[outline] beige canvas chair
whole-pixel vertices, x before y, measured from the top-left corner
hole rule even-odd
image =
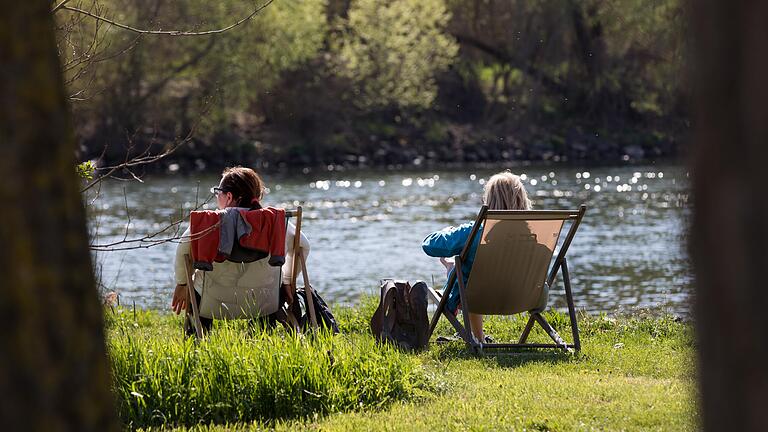
[[[212,292],[202,289],[199,305],[194,294],[195,288],[194,270],[191,256],[187,253],[184,258],[188,279],[188,295],[189,299],[187,312],[194,327],[198,339],[203,337],[203,328],[200,317],[219,319],[256,318],[275,312],[271,310],[264,311],[263,301],[256,301],[256,296],[270,296],[270,303],[274,302],[277,312],[283,314],[281,321],[295,331],[301,331],[297,318],[289,305],[279,304],[280,292],[283,288],[282,283],[282,267],[269,266],[267,258],[251,263],[245,271],[257,273],[262,282],[259,286],[240,287],[234,280],[232,286]],[[297,273],[300,268],[307,294],[311,328],[317,328],[317,320],[314,313],[314,308],[304,254],[300,245],[302,217],[302,209],[300,205],[295,211],[286,211],[286,228],[291,218],[295,218],[296,227],[292,252],[292,267],[291,280],[288,286],[293,292],[288,294],[289,299],[295,299]],[[226,261],[214,265],[242,265],[242,263]]]
[[[490,210],[484,205],[480,211],[461,254],[455,258],[456,271],[452,272],[447,287],[452,287],[458,277],[459,291],[463,325],[446,309],[447,297],[430,288],[431,297],[439,304],[430,324],[430,336],[434,331],[440,316],[445,316],[472,350],[479,353],[486,349],[539,348],[580,349],[579,333],[572,293],[566,254],[587,208],[583,205],[577,210],[558,211],[546,210],[518,211],[504,211]],[[472,335],[468,314],[499,315],[512,315],[527,312],[530,316],[520,338],[515,343],[485,343],[476,340]],[[572,343],[565,342],[542,314],[547,305],[549,293],[559,272],[562,277],[573,336]],[[466,261],[470,246],[478,234],[480,238],[468,282],[464,284],[462,264]],[[555,343],[525,343],[535,324],[539,324]],[[553,259],[554,252],[564,230],[565,235],[557,256]]]

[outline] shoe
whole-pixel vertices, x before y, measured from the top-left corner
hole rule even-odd
[[[457,341],[461,340],[461,339],[458,335],[458,333],[456,333],[452,336],[439,336],[436,340],[437,343],[445,343]]]

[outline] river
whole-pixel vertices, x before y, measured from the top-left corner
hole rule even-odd
[[[481,204],[483,182],[499,169],[468,168],[461,170],[425,169],[421,170],[313,171],[305,170],[293,175],[271,174],[264,177],[269,189],[263,204],[289,208],[302,204],[305,214],[303,229],[312,243],[308,266],[312,284],[331,304],[353,304],[362,294],[376,293],[379,279],[391,277],[440,283],[446,281],[442,264],[422,252],[420,244],[425,235],[449,225],[457,225],[474,219]],[[685,247],[687,222],[691,212],[688,202],[688,173],[678,165],[629,165],[616,167],[519,166],[511,170],[523,176],[535,209],[570,209],[586,203],[588,210],[568,254],[576,306],[589,312],[631,312],[642,309],[688,315],[692,278]],[[106,181],[91,204],[89,221],[94,243],[102,244],[140,237],[158,231],[211,196],[208,190],[219,182],[215,174],[192,177],[171,175],[146,178],[143,183]],[[172,268],[176,243],[169,242],[148,248],[95,253],[95,267],[102,289],[120,292],[121,303],[156,309],[167,309],[174,284]],[[549,303],[559,309],[566,305],[560,291],[552,293]],[[173,235],[172,230],[157,237]]]

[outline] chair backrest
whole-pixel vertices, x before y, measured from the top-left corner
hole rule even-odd
[[[573,211],[553,211],[549,210],[515,211],[482,210],[475,224],[482,224],[482,229],[477,230],[480,239],[465,292],[466,306],[471,313],[507,315],[545,308],[548,289],[553,282],[555,273],[563,258],[584,213],[584,208]],[[552,258],[566,222],[573,219],[557,258],[553,262]]]
[[[212,285],[213,290],[203,290],[199,307],[201,316],[219,319],[250,318],[257,317],[265,314],[264,307],[268,309],[267,314],[274,312],[273,307],[279,307],[279,295],[282,279],[282,266],[270,266],[265,258],[269,255],[265,254],[257,263],[252,259],[242,261],[238,260],[228,260],[222,263],[216,263],[217,266],[229,266],[244,263],[251,263],[240,276],[250,280],[263,279],[264,283],[257,292],[250,286],[239,286],[228,287]],[[291,218],[295,217],[300,225],[301,215],[301,207],[294,211],[285,210],[286,229]],[[300,228],[297,226],[296,234],[300,237]],[[249,259],[252,255],[245,254]]]

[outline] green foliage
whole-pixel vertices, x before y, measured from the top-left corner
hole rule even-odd
[[[77,175],[82,179],[88,180],[92,180],[96,169],[96,165],[94,161],[90,160],[81,163],[76,166]]]
[[[107,163],[125,159],[126,147],[139,154],[145,145],[164,146],[194,130],[195,142],[172,157],[188,156],[214,166],[236,158],[244,164],[258,159],[299,164],[340,161],[351,154],[389,165],[398,154],[408,162],[420,153],[494,161],[502,152],[534,158],[535,143],[554,146],[564,156],[594,155],[620,157],[623,146],[651,147],[658,142],[673,143],[684,128],[686,95],[684,10],[681,0],[582,0],[513,0],[505,2],[478,0],[395,0],[383,3],[372,0],[275,0],[250,21],[224,33],[192,37],[140,36],[63,10],[56,13],[60,36],[59,46],[79,135],[87,148],[83,158],[100,157],[107,142]],[[99,0],[82,6],[95,13],[140,28],[196,31],[223,28],[250,14],[257,5],[249,2],[192,0],[179,5],[148,0]],[[488,149],[486,138],[510,134],[512,130],[521,148]],[[460,140],[462,152],[442,151],[451,140]],[[448,132],[466,126],[468,130],[459,137]]]
[[[203,64],[205,69],[217,83],[229,109],[242,109],[253,103],[258,102],[263,94],[269,91],[286,72],[298,66],[317,55],[322,45],[327,28],[324,11],[326,6],[326,0],[289,1],[276,1],[240,30],[223,35],[222,46]],[[221,2],[205,2],[204,5],[217,5],[220,25],[233,16],[231,12],[223,10]]]
[[[458,49],[456,42],[444,32],[450,16],[443,0],[399,0],[383,3],[373,0],[357,0],[352,3],[342,36],[335,41],[340,64],[338,73],[355,82],[356,101],[363,110],[390,105],[404,107],[429,108],[436,96],[437,90],[435,76],[445,70],[453,61]]]
[[[88,100],[74,105],[75,116],[80,118],[80,123],[102,121],[103,133],[112,133],[114,141],[125,142],[125,134],[151,127],[164,134],[185,136],[195,124],[198,137],[209,138],[239,120],[237,115],[259,101],[287,71],[315,56],[322,45],[326,29],[325,0],[281,0],[272,3],[249,21],[227,32],[208,36],[183,37],[141,36],[112,27],[100,27],[98,57],[108,57],[109,61],[82,64],[91,68],[89,73],[79,73],[80,68],[73,68],[67,73],[72,91],[85,91],[80,96]],[[224,28],[247,16],[262,3],[227,1],[191,1],[177,7],[148,0],[125,2],[118,0],[98,0],[93,6],[95,12],[139,28],[196,31]],[[78,24],[72,43],[88,43],[96,29],[92,20],[84,20]],[[64,64],[71,60],[72,54],[88,46],[76,46],[75,50],[64,49],[63,43],[61,53]]]

